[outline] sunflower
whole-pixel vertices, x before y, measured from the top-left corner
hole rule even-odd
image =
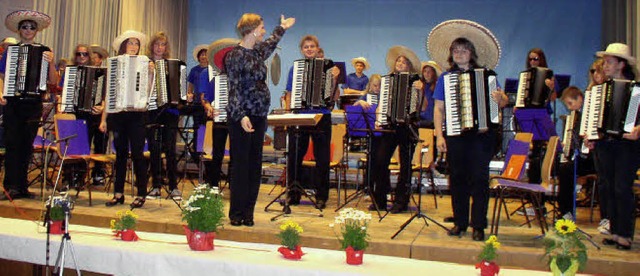
[[[558,232],[559,233],[564,235],[572,233],[575,231],[577,227],[573,221],[564,219],[563,219],[556,221],[555,228]]]

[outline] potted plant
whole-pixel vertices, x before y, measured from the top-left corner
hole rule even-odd
[[[59,204],[54,204],[50,209],[49,218],[50,216],[50,232],[48,233],[55,234],[62,234],[64,233],[63,229],[63,225],[65,217],[64,211],[62,207],[63,206],[57,205]]]
[[[575,275],[577,271],[585,268],[588,259],[586,247],[582,241],[587,238],[582,232],[578,231],[574,222],[566,219],[561,219],[555,222],[554,230],[546,234],[544,239],[545,247],[545,252],[544,256],[548,256],[548,260],[550,268],[554,275]]]
[[[300,235],[303,231],[302,227],[298,224],[290,220],[288,220],[280,225],[280,232],[276,235],[281,241],[282,246],[278,250],[283,256],[284,258],[288,259],[299,260],[304,255],[299,244],[300,242]]]
[[[115,232],[115,236],[120,238],[124,241],[137,241],[138,237],[135,232],[138,216],[133,211],[128,210],[124,211],[118,211],[116,214],[116,219],[111,220],[110,225],[111,229]]]
[[[335,219],[334,223],[330,224],[330,227],[338,226],[340,229],[341,237],[337,236],[341,243],[341,249],[346,250],[346,260],[348,264],[357,265],[362,264],[364,251],[369,246],[367,232],[369,223],[371,219],[371,214],[352,208],[346,208],[341,211]]]
[[[214,249],[213,241],[218,228],[223,225],[224,211],[223,198],[217,187],[210,188],[208,185],[204,184],[195,188],[192,194],[184,204],[182,215],[182,220],[188,222],[184,228],[190,248],[197,251],[206,251]]]
[[[491,235],[485,242],[483,249],[478,256],[479,263],[476,264],[476,269],[481,269],[481,276],[493,276],[498,274],[500,269],[498,265],[494,261],[497,257],[497,251],[500,247],[500,243],[495,235]]]

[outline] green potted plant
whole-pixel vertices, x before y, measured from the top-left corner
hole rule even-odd
[[[341,235],[337,237],[341,243],[341,249],[346,250],[347,262],[348,264],[357,265],[362,264],[364,251],[368,247],[369,243],[368,241],[369,237],[367,232],[369,223],[371,219],[371,214],[352,208],[344,208],[335,219],[334,223],[331,224],[330,227],[339,227]]]
[[[585,235],[579,231],[573,221],[565,219],[561,219],[555,222],[554,230],[547,233],[544,238],[545,248],[545,252],[544,256],[548,258],[550,268],[554,275],[575,275],[577,271],[585,268],[588,259],[586,247],[582,241],[586,239]]]
[[[213,241],[218,230],[223,224],[223,220],[225,216],[224,211],[224,207],[222,195],[216,187],[211,188],[206,185],[200,185],[194,189],[193,193],[184,204],[182,215],[182,220],[188,223],[184,227],[189,245],[192,250],[203,251],[214,250]]]
[[[137,241],[138,237],[135,232],[138,216],[138,215],[133,212],[129,210],[124,211],[118,211],[116,214],[116,219],[111,220],[111,229],[115,232],[115,236],[120,238],[124,241]]]
[[[500,243],[495,235],[491,235],[486,241],[481,252],[478,256],[479,263],[477,263],[475,267],[481,270],[481,276],[493,276],[498,274],[500,269],[498,265],[494,261],[497,257],[497,251],[500,247]]]
[[[280,225],[280,232],[276,235],[281,241],[282,246],[278,250],[283,256],[284,258],[288,259],[299,260],[304,255],[299,244],[300,242],[300,235],[303,231],[302,227],[298,224],[290,220],[288,220]]]

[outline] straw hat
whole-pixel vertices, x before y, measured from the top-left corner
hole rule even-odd
[[[92,52],[96,53],[102,56],[102,58],[106,58],[109,57],[108,51],[104,48],[102,47],[97,44],[92,44],[90,47]]]
[[[37,11],[29,10],[18,10],[7,15],[5,22],[6,27],[13,32],[18,33],[19,31],[19,23],[24,20],[31,20],[37,23],[37,27],[36,25],[37,31],[41,31],[49,26],[51,22],[51,18],[47,15],[43,13]]]
[[[3,42],[0,42],[0,45],[13,45],[18,44],[18,40],[16,38],[12,37],[6,37],[6,38],[1,41]]]
[[[420,72],[425,68],[423,67],[428,66],[434,69],[438,77],[439,76],[442,74],[442,70],[440,66],[434,61],[430,60],[431,61],[422,62],[421,64],[421,68]]]
[[[366,59],[367,58],[361,57],[357,57],[350,60],[354,68],[356,64],[357,63],[359,62],[362,63],[364,66],[363,72],[365,70],[368,70],[370,67],[370,65]]]
[[[140,49],[143,49],[147,41],[147,36],[144,34],[140,32],[132,30],[128,30],[123,33],[114,39],[112,46],[115,51],[118,52],[120,47],[123,42],[130,38],[135,38],[139,40],[140,44]]]
[[[489,29],[473,21],[459,19],[455,19],[442,22],[432,29],[427,39],[427,47],[429,56],[439,64],[448,65],[449,50],[453,41],[458,38],[463,37],[472,42],[475,47],[478,58],[477,62],[481,66],[485,66],[491,69],[495,69],[498,65],[501,53],[500,45],[497,39]]]
[[[207,53],[209,64],[220,72],[224,72],[224,58],[227,53],[234,47],[240,43],[240,39],[228,38],[222,38],[211,43],[208,47]]]
[[[388,51],[386,57],[386,63],[388,68],[391,72],[395,71],[395,62],[399,56],[403,56],[407,58],[411,63],[412,67],[410,71],[416,73],[420,72],[420,60],[414,52],[410,49],[404,46],[397,45],[391,47]]]
[[[607,46],[607,47],[605,51],[598,51],[595,56],[602,57],[605,55],[615,56],[621,58],[626,59],[630,65],[634,65],[636,63],[636,59],[632,56],[629,48],[628,45],[621,43],[612,43]]]
[[[209,45],[205,44],[200,44],[196,46],[193,51],[192,54],[193,57],[196,62],[199,62],[198,55],[198,53],[202,50],[207,50],[207,49]]]

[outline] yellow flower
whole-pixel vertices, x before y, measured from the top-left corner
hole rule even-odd
[[[501,245],[501,243],[496,241],[492,243],[492,244],[495,249],[499,249]]]
[[[576,226],[574,222],[570,220],[562,219],[557,221],[555,225],[555,229],[561,234],[565,234],[564,235],[572,233],[576,230]]]
[[[280,230],[283,231],[284,231],[290,228],[295,230],[296,232],[301,233],[303,232],[303,228],[298,224],[292,221],[288,220],[289,221],[286,221],[280,225]]]
[[[485,242],[486,244],[490,244],[496,242],[497,242],[497,237],[495,235],[491,235]]]
[[[116,220],[114,219],[113,218],[110,222],[110,227],[111,229],[115,229]]]

